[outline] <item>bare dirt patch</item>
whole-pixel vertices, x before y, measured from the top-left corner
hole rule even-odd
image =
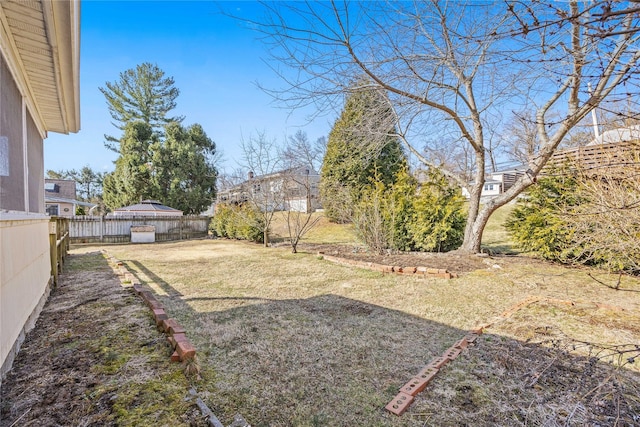
[[[170,365],[163,336],[156,331],[147,310],[133,293],[123,288],[100,252],[70,256],[57,288],[53,290],[34,329],[28,334],[10,372],[3,383],[0,398],[0,426],[48,425],[53,426],[92,425],[149,425],[157,420],[157,425],[204,425],[198,411],[183,399],[188,395],[188,385],[179,365]]]
[[[446,269],[450,272],[457,273],[465,273],[476,270],[486,268],[490,265],[488,259],[476,255],[462,254],[456,252],[440,253],[411,252],[401,253],[390,253],[381,255],[367,250],[366,248],[359,246],[339,244],[322,244],[302,243],[298,246],[300,251],[306,251],[312,253],[322,252],[326,254],[359,261],[372,262],[380,264],[404,267],[425,267],[439,269]]]

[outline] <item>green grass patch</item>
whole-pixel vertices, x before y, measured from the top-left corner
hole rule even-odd
[[[507,204],[497,209],[490,217],[484,230],[482,238],[482,245],[483,249],[487,250],[491,253],[500,254],[515,254],[519,252],[516,247],[504,225],[510,213],[514,209],[514,204]]]

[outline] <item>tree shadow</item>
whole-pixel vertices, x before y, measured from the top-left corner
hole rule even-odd
[[[635,425],[640,422],[640,373],[619,368],[594,357],[579,356],[572,352],[572,342],[551,338],[544,330],[536,341],[525,342],[490,333],[482,335],[456,359],[445,365],[424,391],[418,394],[407,412],[398,418],[382,408],[423,368],[470,332],[402,312],[333,294],[298,299],[271,299],[247,295],[239,297],[215,297],[183,295],[139,261],[127,261],[167,294],[157,296],[171,317],[175,317],[187,330],[187,334],[198,350],[204,378],[196,387],[207,395],[206,402],[221,419],[230,419],[239,412],[254,426],[289,425],[324,425],[328,426],[377,425],[383,426],[464,425],[482,426],[523,424],[532,425]]]

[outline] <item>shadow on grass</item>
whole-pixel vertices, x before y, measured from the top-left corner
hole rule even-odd
[[[50,426],[175,425],[177,418],[186,424],[201,425],[201,415],[184,399],[188,384],[179,366],[171,365],[167,357],[164,340],[155,329],[148,311],[131,292],[123,288],[101,252],[89,252],[82,254],[70,254],[60,276],[60,281],[52,291],[33,329],[28,333],[11,370],[3,380],[0,389],[0,427],[30,426]]]
[[[440,356],[468,332],[399,311],[332,294],[300,299],[267,299],[250,295],[234,297],[185,296],[140,262],[129,259],[129,263],[144,275],[141,280],[155,283],[166,295],[157,295],[169,314],[186,327],[188,335],[198,350],[204,378],[197,387],[207,395],[207,403],[221,419],[229,420],[239,412],[254,426],[382,426],[465,425],[484,426],[521,424],[532,425],[637,425],[640,421],[640,376],[637,372],[613,368],[610,364],[570,353],[572,343],[550,338],[548,330],[542,331],[536,342],[524,342],[492,334],[483,335],[457,359],[445,366],[426,390],[419,394],[407,413],[398,418],[382,409],[413,376],[433,359]]]

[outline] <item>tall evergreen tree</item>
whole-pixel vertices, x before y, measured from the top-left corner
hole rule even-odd
[[[326,216],[335,222],[349,222],[353,213],[353,206],[360,199],[363,188],[377,179],[386,186],[390,186],[396,179],[398,173],[406,167],[406,157],[398,139],[394,134],[394,118],[390,110],[384,93],[363,81],[358,84],[347,98],[344,109],[331,130],[321,171],[320,193]]]
[[[215,153],[215,144],[206,134],[198,123],[186,128],[175,122],[169,124],[165,127],[163,140],[159,138],[149,124],[138,121],[129,123],[125,128],[125,134],[120,141],[120,155],[116,162],[116,170],[106,176],[104,182],[104,201],[109,208],[113,209],[135,203],[143,199],[156,199],[187,214],[198,214],[207,208],[212,202],[215,196],[215,184],[217,172],[211,161]]]
[[[158,139],[149,124],[141,121],[128,122],[125,127],[123,136],[119,142],[119,149],[120,155],[115,163],[115,170],[105,176],[103,185],[104,201],[107,207],[113,209],[136,203],[144,199],[153,198],[156,192],[152,178],[152,147],[156,144]]]
[[[154,146],[153,161],[154,182],[157,189],[156,197],[172,207],[182,210],[186,214],[198,214],[210,206],[215,196],[215,187],[217,175],[217,171],[212,162],[216,148],[215,144],[206,134],[199,123],[186,128],[175,122],[166,126],[166,139]]]
[[[113,120],[112,125],[123,131],[128,123],[139,120],[150,125],[154,132],[161,133],[164,126],[170,122],[181,122],[185,118],[181,116],[168,116],[169,112],[176,107],[176,99],[179,94],[179,89],[174,86],[174,79],[170,77],[165,77],[165,73],[156,65],[149,63],[142,63],[135,68],[121,72],[119,80],[115,82],[106,82],[105,87],[98,88],[105,96],[110,114]],[[118,139],[112,136],[105,135],[107,148],[117,152]]]

